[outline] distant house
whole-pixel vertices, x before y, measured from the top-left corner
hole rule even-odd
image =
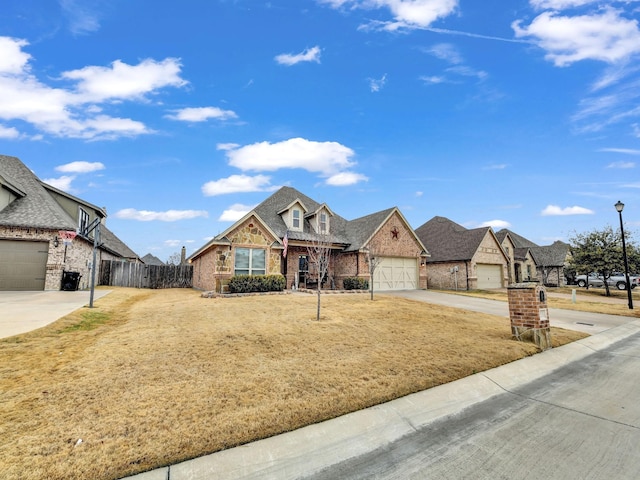
[[[436,216],[415,230],[416,235],[428,249],[431,255],[426,261],[427,271],[427,281],[430,288],[458,290],[489,289],[494,289],[506,287],[508,282],[508,258],[492,229],[488,227],[468,229],[444,217]]]
[[[146,265],[158,265],[156,266],[166,265],[165,263],[160,260],[160,259],[150,253],[149,253],[142,257],[142,262]]]
[[[509,258],[509,283],[512,284],[535,280],[537,276],[536,264],[530,249],[536,247],[533,243],[506,229],[502,229],[495,234]]]
[[[507,229],[502,229],[496,233],[497,237],[504,241],[508,238],[519,252],[529,251],[529,256],[525,257],[521,257],[520,261],[514,259],[514,265],[522,265],[521,269],[526,268],[521,279],[515,275],[514,282],[532,280],[538,281],[547,286],[561,286],[566,285],[566,279],[564,270],[568,262],[570,254],[570,246],[564,242],[556,241],[552,245],[544,246],[540,246],[521,236]]]
[[[106,210],[42,182],[17,157],[0,156],[0,290],[60,290],[64,270],[80,274],[78,288],[86,288],[90,281],[90,268],[93,258],[94,231],[84,237],[77,235],[69,244],[65,244],[66,232],[71,232],[70,236],[85,229],[96,221],[100,223],[100,235],[96,258],[98,263],[104,259],[136,262],[140,261],[137,255],[106,227]]]
[[[344,279],[348,277],[369,278],[369,258],[374,257],[378,261],[373,280],[375,290],[392,290],[426,288],[426,273],[424,261],[428,253],[398,208],[394,207],[350,221],[338,215],[325,203],[320,203],[290,187],[282,187],[241,219],[193,253],[188,259],[193,265],[193,284],[195,288],[219,291],[224,281],[237,274],[281,274],[285,276],[287,288],[315,286],[320,281],[323,288],[342,288]],[[331,247],[328,277],[319,280],[316,268],[308,254],[308,247],[321,240]]]

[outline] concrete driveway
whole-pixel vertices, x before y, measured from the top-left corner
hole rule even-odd
[[[34,330],[45,326],[78,309],[90,305],[90,291],[0,291],[0,338],[5,338]],[[111,292],[110,290],[94,290],[94,301]]]

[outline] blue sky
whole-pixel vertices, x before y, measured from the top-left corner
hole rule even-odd
[[[0,153],[20,157],[41,179],[108,210],[108,226],[140,256],[151,253],[164,260],[185,245],[190,254],[283,185],[293,186],[349,220],[397,205],[415,229],[437,214],[470,228],[482,226],[506,227],[543,246],[576,233],[619,224],[614,202],[623,200],[625,225],[633,234],[640,224],[640,62],[640,0],[616,1],[565,0],[191,0],[181,2],[162,0],[6,0],[0,10]]]

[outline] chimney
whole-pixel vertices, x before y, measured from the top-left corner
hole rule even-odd
[[[180,265],[185,265],[186,263],[186,247],[184,246],[182,246],[181,252]]]

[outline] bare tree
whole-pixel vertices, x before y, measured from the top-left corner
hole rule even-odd
[[[381,257],[377,256],[373,250],[372,252],[369,248],[365,250],[366,255],[366,259],[369,266],[370,282],[369,280],[370,286],[370,299],[373,300],[374,296],[374,277],[375,271],[377,267],[381,261]]]
[[[169,256],[166,262],[167,265],[180,265],[181,261],[181,255],[179,252],[175,252]]]
[[[321,295],[321,288],[324,281],[326,281],[328,272],[331,253],[331,243],[327,235],[323,234],[319,234],[314,237],[310,245],[307,246],[307,250],[309,262],[309,267],[314,269],[314,274],[317,275],[317,316],[316,320],[320,321]]]

